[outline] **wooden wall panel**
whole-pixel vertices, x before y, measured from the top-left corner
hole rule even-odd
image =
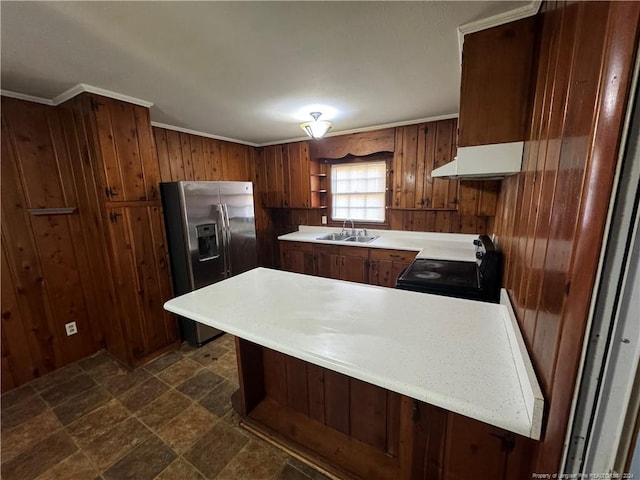
[[[534,102],[522,173],[504,180],[500,193],[495,229],[498,244],[505,256],[504,280],[543,388],[548,409],[543,441],[538,445],[538,461],[532,472],[558,472],[597,268],[618,154],[622,122],[625,114],[631,71],[638,43],[640,4],[633,2],[579,2],[568,4],[548,4],[542,18]]]
[[[102,346],[101,315],[95,315],[95,292],[91,283],[88,260],[91,254],[83,240],[83,225],[78,211],[70,215],[33,216],[26,212],[28,208],[60,207],[65,206],[79,208],[79,197],[72,171],[65,137],[59,112],[55,108],[2,97],[2,187],[3,311],[3,374],[12,381],[3,383],[3,388],[11,388],[99,350]],[[77,322],[78,334],[68,337],[63,325],[71,321]]]

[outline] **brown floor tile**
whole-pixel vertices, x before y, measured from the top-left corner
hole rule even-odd
[[[118,398],[124,405],[132,411],[135,412],[147,405],[157,398],[169,388],[165,383],[153,377],[137,386],[130,389],[120,396]]]
[[[197,350],[198,347],[193,346],[188,344],[187,342],[183,342],[177,351],[185,355],[187,355]]]
[[[210,370],[204,369],[177,387],[176,389],[194,400],[198,400],[208,393],[217,385],[224,381],[223,378]]]
[[[219,384],[211,391],[202,398],[199,403],[202,405],[218,417],[223,417],[231,408],[231,395],[235,392],[237,388],[231,384],[227,379]]]
[[[40,394],[43,400],[50,406],[56,406],[66,401],[95,386],[96,384],[94,380],[86,374],[82,373],[64,382],[51,387],[41,392]]]
[[[100,379],[99,382],[103,388],[113,395],[115,396],[119,396],[135,386],[143,383],[147,380],[151,378],[151,374],[144,369],[139,368],[134,370],[123,370],[116,374]]]
[[[194,466],[209,479],[215,478],[231,460],[248,442],[248,438],[238,431],[224,422],[218,422],[214,427],[191,447],[183,456],[186,460]]]
[[[34,479],[39,475],[69,456],[77,450],[76,446],[69,435],[64,431],[60,431],[49,436],[26,451],[7,462],[2,464],[1,469],[1,473],[3,480],[30,480]]]
[[[188,357],[185,357],[164,370],[157,374],[158,378],[170,385],[175,386],[180,384],[187,380],[202,368],[202,365],[192,360]]]
[[[235,336],[232,335],[227,333],[223,335],[214,341],[217,344],[222,346],[226,348],[230,351],[234,353],[235,353]]]
[[[228,349],[223,346],[218,344],[214,341],[200,348],[196,351],[189,355],[189,357],[204,366],[207,366],[214,362],[218,361],[225,354],[229,353]]]
[[[40,414],[48,408],[39,396],[33,396],[3,411],[0,417],[0,423],[2,427],[2,431],[8,430],[17,426],[24,422],[29,420]]]
[[[205,477],[200,474],[193,466],[181,458],[178,458],[157,477],[156,480],[205,480]]]
[[[6,432],[2,432],[1,439],[1,458],[3,463],[15,458],[19,454],[33,447],[43,439],[43,435],[51,434],[62,428],[62,425],[58,419],[51,410],[48,409],[39,415]]]
[[[280,451],[272,447],[252,441],[250,441],[226,466],[217,476],[215,480],[234,480],[241,479],[264,480],[271,480],[276,478],[285,467],[286,455]]]
[[[101,387],[95,387],[77,396],[54,408],[54,412],[63,424],[67,425],[105,404],[112,399],[111,395]]]
[[[130,370],[105,351],[101,351],[94,355],[79,361],[79,365],[93,378],[98,382],[107,377],[121,374]]]
[[[137,447],[113,466],[103,473],[104,480],[152,480],[169,465],[173,462],[176,457],[176,453],[174,452],[157,437],[154,436],[149,439]]]
[[[54,371],[36,379],[33,380],[28,384],[37,391],[41,391],[62,383],[74,377],[79,374],[83,373],[83,369],[77,364],[73,364]]]
[[[180,454],[184,452],[217,423],[219,419],[202,407],[196,404],[176,417],[159,430],[158,434],[162,440],[166,443],[175,451]]]
[[[66,427],[68,431],[81,448],[86,445],[94,438],[106,432],[119,423],[130,417],[130,411],[115,399]]]
[[[142,409],[137,413],[137,417],[145,423],[151,429],[156,430],[187,409],[192,404],[191,400],[173,389],[172,389],[159,397],[151,403]]]
[[[36,479],[39,480],[93,480],[100,477],[98,472],[83,452],[78,451],[72,455],[45,472]]]
[[[21,402],[34,395],[36,391],[28,384],[19,387],[14,389],[8,392],[0,397],[0,409],[3,411],[8,408],[12,407]]]
[[[235,353],[229,352],[218,358],[218,360],[207,365],[207,368],[217,374],[229,379],[232,375],[237,374],[237,361]]]
[[[149,363],[143,366],[145,369],[154,374],[156,374],[174,364],[183,358],[183,352],[180,350],[173,350],[155,359]]]
[[[134,418],[130,418],[125,420],[106,432],[96,437],[83,448],[84,452],[94,464],[101,470],[109,467],[136,447],[150,438],[153,434],[140,422]]]

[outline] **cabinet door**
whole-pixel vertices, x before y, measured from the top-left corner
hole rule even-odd
[[[458,146],[468,146],[519,141],[524,140],[527,124],[535,31],[536,17],[530,17],[525,19],[466,35],[464,41],[460,101]]]
[[[160,168],[156,152],[149,116],[149,109],[101,96],[91,95],[88,100],[95,119],[97,140],[103,165],[106,198],[110,201],[139,201],[160,199],[158,187],[160,180]]]
[[[264,147],[261,153],[262,160],[264,168],[263,174],[265,178],[263,181],[266,186],[265,198],[266,202],[266,206],[271,207],[279,208],[287,206],[284,199],[288,197],[288,180],[285,186],[285,168],[284,147],[281,145]]]
[[[315,275],[328,278],[339,279],[340,277],[340,249],[338,246],[322,245],[313,245],[314,265],[314,271]]]
[[[479,480],[510,480],[514,478],[526,478],[532,449],[530,440],[501,429],[457,414],[448,413],[444,460],[444,480],[465,480],[471,478]],[[525,476],[519,475],[525,471]]]
[[[313,275],[313,255],[311,243],[280,241],[281,263],[281,269],[293,272]]]
[[[402,272],[415,258],[416,252],[396,250],[392,250],[370,249],[369,284],[390,287],[395,287],[397,279]]]
[[[127,339],[134,363],[178,340],[176,318],[161,307],[172,295],[165,237],[161,208],[156,206],[152,207],[131,207],[111,208],[107,210],[111,250],[111,258],[120,312],[113,313],[120,316],[123,327],[127,333]]]
[[[288,160],[289,173],[289,206],[293,208],[306,208],[310,207],[311,188],[310,183],[310,173],[309,150],[308,146],[306,142],[287,143],[286,152]]]
[[[340,272],[339,279],[344,280],[362,283],[369,283],[369,248],[353,247],[340,247]]]

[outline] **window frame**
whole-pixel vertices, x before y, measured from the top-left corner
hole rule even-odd
[[[384,220],[381,222],[359,221],[354,221],[354,225],[359,228],[384,229],[388,227],[389,192],[390,166],[393,157],[392,153],[382,152],[366,156],[358,157],[349,155],[341,159],[325,159],[328,166],[327,171],[327,217],[329,226],[337,226],[342,227],[344,220],[335,220],[333,217],[333,212],[332,167],[333,165],[363,163],[384,162],[385,166],[385,171]]]

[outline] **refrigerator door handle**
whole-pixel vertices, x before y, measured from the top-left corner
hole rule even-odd
[[[216,207],[219,213],[221,221],[221,233],[223,249],[224,272],[224,276],[227,277],[229,276],[228,253],[229,246],[227,240],[227,233],[225,208],[225,204],[217,204]]]
[[[228,207],[226,203],[222,204],[226,225],[225,231],[226,233],[226,243],[227,245],[225,249],[225,254],[227,255],[227,259],[226,264],[228,269],[227,274],[228,277],[232,276],[231,250],[231,231],[229,215],[228,211]]]

